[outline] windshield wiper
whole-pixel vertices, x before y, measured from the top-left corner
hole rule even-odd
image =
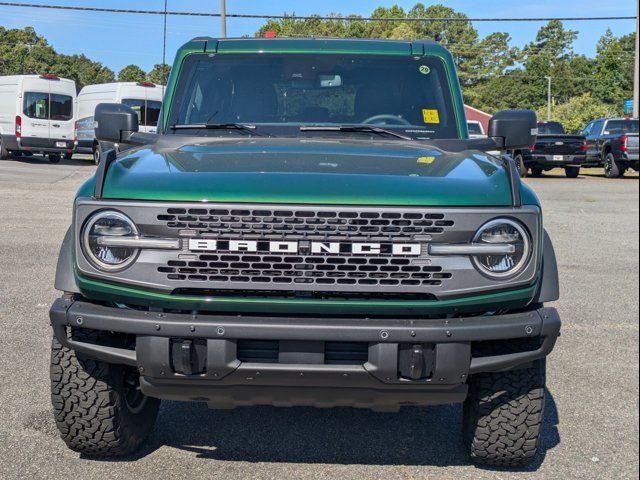
[[[177,124],[170,127],[173,130],[185,130],[198,129],[221,130],[233,130],[254,131],[257,127],[254,125],[243,124],[237,123],[204,123],[202,124]]]
[[[300,126],[300,132],[357,132],[372,133],[380,135],[388,135],[397,138],[410,141],[414,139],[384,128],[368,125],[351,125],[323,126],[319,125],[317,126]]]

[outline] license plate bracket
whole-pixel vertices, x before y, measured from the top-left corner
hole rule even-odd
[[[564,161],[564,156],[562,155],[553,155],[553,161]]]
[[[59,141],[55,144],[57,148],[67,148],[67,142],[61,141]]]

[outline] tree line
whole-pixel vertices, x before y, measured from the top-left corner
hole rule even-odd
[[[434,39],[450,49],[456,63],[466,103],[476,108],[492,113],[504,108],[528,108],[537,110],[540,118],[547,118],[547,77],[551,77],[553,102],[553,118],[562,121],[569,130],[577,130],[596,117],[622,114],[624,99],[632,98],[635,32],[616,38],[609,29],[597,42],[597,54],[592,58],[576,53],[573,48],[579,32],[566,28],[562,21],[550,21],[539,29],[534,40],[520,49],[511,45],[512,37],[506,32],[496,32],[482,38],[464,13],[442,5],[426,6],[420,3],[407,11],[399,6],[376,8],[370,18],[412,18],[412,22],[366,21],[356,16],[346,17],[335,14],[329,20],[317,18],[305,19],[290,18],[268,21],[255,35],[262,36],[271,30],[278,36],[305,36],[397,39],[405,40]],[[459,22],[427,21],[421,18],[458,17]]]
[[[170,70],[170,66],[159,64],[155,65],[152,70],[146,72],[137,65],[129,65],[120,70],[116,76],[115,72],[101,63],[90,59],[84,55],[67,55],[58,53],[43,37],[37,34],[34,28],[28,27],[21,29],[7,29],[0,26],[0,76],[9,75],[34,74],[55,74],[61,77],[72,79],[76,82],[78,90],[87,85],[118,81],[125,82],[135,82],[150,81],[157,84],[164,84]]]
[[[254,34],[263,37],[267,31],[274,31],[277,36],[309,36],[346,38],[417,39],[433,39],[447,47],[452,53],[457,66],[466,103],[489,113],[506,108],[530,108],[538,111],[542,118],[546,117],[547,99],[547,77],[551,77],[553,101],[553,117],[564,122],[569,129],[576,129],[595,117],[622,114],[624,100],[632,97],[635,32],[616,38],[609,29],[597,42],[597,54],[593,57],[577,54],[573,48],[579,32],[565,27],[561,21],[550,21],[539,29],[534,40],[521,48],[512,46],[512,37],[506,32],[497,32],[481,37],[465,14],[443,5],[426,6],[419,3],[408,11],[398,6],[377,8],[370,16],[374,21],[366,21],[356,16],[344,17],[335,13],[330,19],[313,18],[305,19],[288,18],[269,21]],[[107,67],[82,55],[66,55],[57,53],[51,45],[31,27],[20,29],[6,29],[0,26],[0,75],[52,73],[75,80],[78,88],[91,84],[118,81],[150,81],[161,85],[168,76],[171,66],[158,64],[148,73],[136,65],[125,66],[117,75]],[[419,19],[457,17],[459,22],[448,22]],[[375,21],[376,18],[410,18],[414,21]]]

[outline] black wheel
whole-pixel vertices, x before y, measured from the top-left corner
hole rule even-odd
[[[566,167],[565,169],[565,173],[568,178],[570,178],[574,179],[579,177],[580,173],[580,167]]]
[[[136,452],[146,440],[154,425],[161,401],[143,395],[140,391],[138,373],[134,367],[114,365],[86,358],[63,346],[54,337],[52,347],[50,372],[51,382],[51,395],[57,428],[68,447],[77,452],[93,456],[125,456]],[[91,343],[99,341],[103,334],[98,332],[74,332],[74,338]]]
[[[94,146],[93,151],[93,158],[95,165],[99,165],[102,155],[102,150],[101,145],[98,143]]]
[[[11,156],[9,152],[5,147],[3,143],[1,137],[0,140],[0,160],[6,160],[11,158]]]
[[[543,169],[538,167],[535,167],[531,169],[532,175],[534,177],[541,177],[544,171]]]
[[[624,175],[624,170],[620,168],[620,167],[616,161],[614,155],[610,152],[606,154],[604,163],[605,169],[605,176],[608,178],[618,178]]]
[[[514,467],[522,467],[531,463],[537,453],[543,421],[545,394],[545,359],[533,363],[532,367],[497,373],[486,373],[475,375],[469,380],[469,394],[463,409],[465,443],[472,459],[475,463],[493,466]]]
[[[59,163],[61,160],[61,156],[58,154],[49,154],[48,157],[49,162],[55,164]]]
[[[73,153],[67,153],[64,155],[64,159],[67,160],[72,160],[73,156]]]
[[[523,155],[519,154],[514,157],[514,160],[516,164],[521,177],[522,178],[526,178],[528,174],[528,169],[525,165]]]

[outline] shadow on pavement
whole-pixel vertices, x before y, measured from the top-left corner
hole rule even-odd
[[[326,410],[307,408],[284,409],[268,407],[241,408],[229,411],[214,411],[201,404],[166,402],[162,407],[156,428],[145,449],[135,456],[115,461],[134,461],[152,454],[160,447],[167,446],[197,454],[198,458],[224,461],[356,465],[456,466],[472,465],[462,445],[462,409],[460,405],[424,408],[406,407],[398,414],[379,413],[363,410],[343,408]],[[539,454],[534,463],[522,471],[535,471],[541,466],[548,451],[561,443],[558,429],[559,417],[553,396],[547,391],[543,432]]]
[[[9,160],[5,161],[12,161],[16,163],[35,165],[39,164],[46,165],[50,165],[53,167],[60,165],[75,166],[82,166],[93,165],[93,160],[77,159],[72,159],[68,160],[63,158],[57,163],[51,163],[47,158],[40,155],[35,155],[31,156],[14,156]]]

